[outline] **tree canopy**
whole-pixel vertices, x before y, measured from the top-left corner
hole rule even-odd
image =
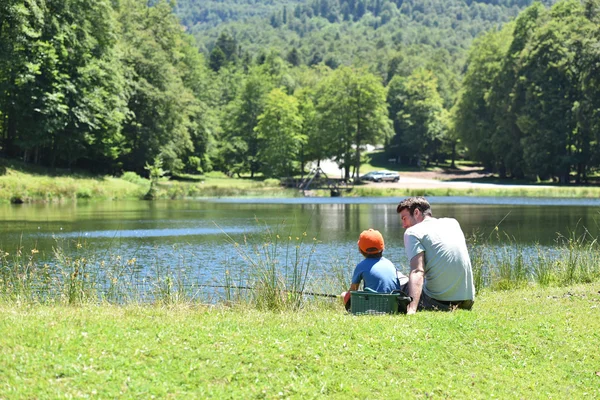
[[[492,171],[506,177],[584,181],[600,167],[599,136],[599,0],[532,3],[525,0],[464,1],[456,0],[313,0],[305,2],[287,0],[181,1],[103,0],[5,0],[0,5],[0,154],[41,165],[117,173],[128,170],[147,174],[146,165],[159,162],[171,173],[201,173],[215,169],[230,174],[271,177],[302,174],[309,161],[336,160],[347,178],[359,175],[365,145],[383,145],[387,156],[401,164],[420,165],[456,157],[458,147]]]

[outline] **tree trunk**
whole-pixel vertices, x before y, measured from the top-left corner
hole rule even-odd
[[[14,139],[16,137],[16,133],[17,127],[15,122],[15,118],[13,117],[13,113],[9,113],[8,117],[6,138],[5,143],[5,153],[9,156],[15,156]]]
[[[452,147],[451,165],[450,167],[453,169],[456,169],[455,159],[456,157],[456,147],[457,143],[455,142],[453,142]]]

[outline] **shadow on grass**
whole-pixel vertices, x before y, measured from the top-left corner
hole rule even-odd
[[[29,163],[14,159],[0,157],[0,166],[22,173],[28,174],[33,176],[52,177],[67,177],[75,179],[90,179],[103,180],[105,176],[98,174],[94,174],[87,171],[75,168],[69,168],[47,167]]]

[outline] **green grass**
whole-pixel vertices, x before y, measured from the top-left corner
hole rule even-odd
[[[150,182],[132,172],[127,172],[120,178],[108,176],[94,176],[84,173],[50,170],[21,163],[4,161],[6,171],[0,178],[0,203],[61,202],[74,202],[82,200],[103,200],[142,199],[149,189]],[[265,179],[259,176],[253,179],[246,177],[230,177],[218,172],[212,172],[205,175],[181,175],[173,179],[163,178],[157,186],[156,198],[169,199],[229,197],[277,197],[282,198],[303,196],[299,190],[282,188],[277,179]],[[345,191],[341,194],[346,197],[367,197],[448,196],[546,197],[563,198],[600,198],[600,186],[563,186],[539,187],[534,184],[527,187],[467,188],[446,188],[402,189],[402,179],[398,188],[379,188],[373,185],[357,185],[350,191]],[[361,166],[361,173],[384,168],[392,170],[398,170],[397,166],[372,163]],[[330,190],[314,190],[317,196],[330,197]],[[417,170],[408,168],[403,170]]]
[[[74,202],[82,200],[103,200],[142,199],[150,187],[150,181],[127,171],[122,178],[107,176],[94,176],[89,174],[50,170],[14,161],[10,163],[5,161],[6,167],[4,174],[0,176],[0,203],[65,202]],[[231,178],[219,173],[212,173],[205,176],[186,176],[184,181],[163,179],[157,186],[157,198],[171,199],[213,197],[290,197],[299,195],[298,191],[281,189],[278,180],[268,179],[245,179]]]
[[[60,177],[41,176],[15,171],[9,171],[8,174],[0,177],[0,202],[26,203],[31,202],[58,202],[84,200],[114,200],[130,198],[140,198],[148,188],[119,179],[111,177]]]
[[[139,198],[149,189],[149,183],[146,179],[136,183],[126,180],[108,176],[95,176],[84,173],[44,169],[15,161],[11,162],[4,161],[2,165],[5,169],[0,177],[0,202],[24,203],[35,202],[59,202],[85,200],[113,200]]]
[[[419,313],[414,316],[354,316],[344,313],[340,304],[333,309],[309,309],[297,312],[277,313],[239,308],[177,306],[173,307],[97,306],[66,307],[33,305],[0,305],[0,372],[0,397],[7,399],[34,398],[152,398],[314,398],[446,398],[461,399],[484,398],[600,398],[600,296],[597,285],[582,285],[563,289],[525,289],[509,292],[484,292],[478,297],[473,310],[450,313]]]
[[[421,196],[471,196],[494,197],[529,197],[552,198],[596,198],[600,197],[600,187],[593,187],[575,186],[571,187],[563,186],[558,186],[546,188],[533,186],[512,188],[508,187],[484,188],[439,188],[405,189],[401,188],[402,180],[400,180],[400,188],[377,188],[372,185],[368,186],[355,186],[351,192],[344,192],[343,196],[350,197],[398,197]],[[320,195],[326,196],[329,192],[321,191]]]

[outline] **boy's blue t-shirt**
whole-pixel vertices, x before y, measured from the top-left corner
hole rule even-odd
[[[379,258],[366,258],[356,266],[352,279],[352,284],[359,284],[363,279],[364,283],[364,289],[370,289],[380,293],[389,293],[400,288],[399,282],[397,276],[395,267],[392,262],[384,257]]]

